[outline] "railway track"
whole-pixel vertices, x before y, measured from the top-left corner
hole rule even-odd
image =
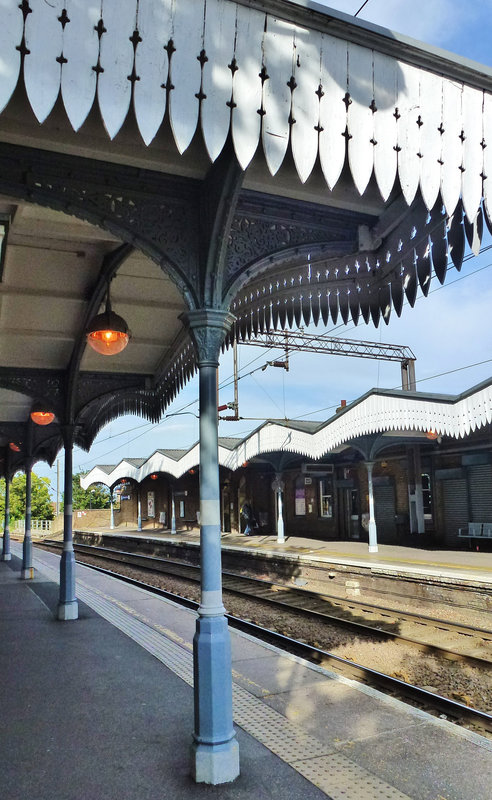
[[[414,648],[484,668],[491,668],[490,651],[485,657],[443,648],[434,642],[416,640],[399,634],[392,629],[400,619],[417,623],[437,634],[441,631],[476,641],[478,636],[490,646],[492,632],[449,623],[436,619],[419,617],[352,601],[343,604],[339,598],[329,598],[301,589],[294,589],[262,579],[224,573],[223,584],[225,590],[286,608],[294,612],[336,623],[355,632],[376,635],[381,639],[400,640]],[[336,672],[418,702],[420,707],[436,711],[460,722],[465,720],[492,734],[492,716],[488,714],[367,667],[360,665],[322,649],[231,615],[227,615],[231,625]],[[76,553],[119,564],[122,568],[129,567],[199,582],[199,568],[194,566],[141,555],[86,545],[75,545]],[[173,593],[114,571],[95,566],[94,568],[119,577],[130,583],[143,586],[150,591],[192,608],[198,608],[198,603]],[[347,613],[353,616],[354,610],[358,613],[376,614],[382,617],[387,628],[375,623],[361,622],[346,617]],[[60,543],[44,541],[44,546],[61,549]],[[332,606],[339,607],[339,614],[332,613]]]
[[[223,588],[229,592],[254,598],[328,621],[333,621],[345,628],[378,635],[389,640],[400,640],[417,649],[426,652],[433,647],[442,657],[479,664],[492,665],[492,630],[484,629],[453,623],[436,618],[409,613],[352,600],[343,601],[337,597],[292,587],[263,579],[250,577],[223,571]],[[200,581],[200,572],[198,567],[179,562],[100,547],[76,544],[74,548],[76,553],[93,555],[106,559],[196,582]],[[60,543],[44,542],[50,546],[61,547]]]

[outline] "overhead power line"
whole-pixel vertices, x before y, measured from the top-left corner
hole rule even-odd
[[[354,17],[357,17],[359,13],[363,10],[364,7],[368,4],[369,0],[365,0],[365,1],[362,5],[354,15]]]

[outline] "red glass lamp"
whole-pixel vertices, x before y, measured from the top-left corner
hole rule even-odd
[[[157,480],[158,476],[156,473],[154,473],[150,475],[150,478],[153,480]]]
[[[15,442],[10,442],[9,445],[10,450],[11,450],[14,452],[20,452],[20,448],[21,449]]]
[[[86,333],[88,344],[98,353],[104,355],[114,355],[125,349],[129,341],[131,335],[127,323],[123,318],[112,311],[109,292],[108,288],[105,311],[92,319],[87,328]]]
[[[434,430],[429,430],[428,432],[427,430],[426,437],[430,440],[436,440],[439,436],[439,434]]]

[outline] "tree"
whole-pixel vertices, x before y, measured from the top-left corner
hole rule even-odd
[[[31,508],[32,519],[53,519],[54,515],[53,506],[50,499],[49,489],[50,485],[50,480],[45,477],[39,477],[32,471]],[[24,473],[17,473],[11,481],[10,490],[10,519],[13,521],[20,520],[25,518],[26,495],[26,477]],[[5,512],[5,480],[1,478],[0,485],[0,513],[3,519]]]
[[[72,479],[73,505],[73,510],[92,509],[104,509],[110,507],[110,491],[105,485],[95,485],[86,490],[81,487],[80,480],[84,473],[80,472],[73,475]]]

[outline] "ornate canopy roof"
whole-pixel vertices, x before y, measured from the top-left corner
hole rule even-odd
[[[492,380],[482,383],[459,395],[442,395],[419,392],[392,391],[376,389],[371,390],[326,421],[319,423],[311,422],[304,425],[289,421],[268,420],[242,439],[219,441],[219,464],[234,471],[256,456],[279,452],[296,454],[316,460],[349,447],[361,450],[367,458],[375,457],[376,453],[403,441],[412,443],[424,440],[428,431],[457,439],[465,437],[492,424]],[[181,452],[178,460],[166,450],[157,451],[137,465],[133,459],[125,459],[111,467],[97,465],[80,480],[84,489],[96,482],[112,487],[124,477],[140,482],[153,473],[162,472],[177,478],[199,464],[199,443]]]
[[[486,68],[311,3],[270,0],[103,0],[91,4],[70,0],[3,0],[0,36],[0,229],[1,237],[0,328],[0,442],[26,439],[22,426],[33,399],[51,399],[60,424],[76,424],[76,442],[87,448],[103,424],[127,410],[155,420],[196,368],[194,348],[178,317],[183,311],[204,308],[231,310],[237,319],[227,341],[266,329],[330,321],[387,323],[392,310],[400,315],[405,297],[412,306],[419,288],[426,295],[434,278],[444,282],[449,257],[459,270],[467,242],[477,253],[485,224],[492,218],[492,72]],[[85,351],[84,325],[99,309],[111,279],[114,310],[126,317],[134,336],[127,350],[108,364]],[[35,434],[37,456],[52,459],[60,443],[60,428]],[[12,404],[12,391],[22,399]]]

